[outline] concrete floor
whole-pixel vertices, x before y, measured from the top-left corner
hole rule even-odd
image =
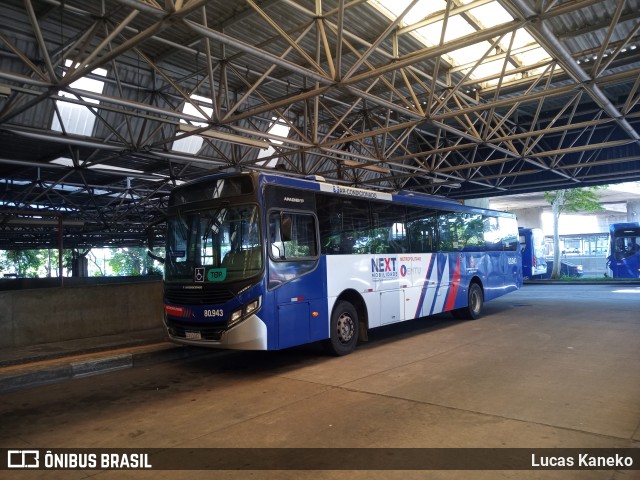
[[[454,321],[446,315],[373,330],[368,343],[359,346],[355,353],[341,358],[326,357],[316,344],[277,352],[220,352],[204,358],[133,369],[5,394],[0,397],[0,448],[38,448],[287,447],[517,447],[527,448],[588,447],[640,447],[640,286],[528,285],[518,292],[486,304],[485,314],[479,321]],[[378,471],[328,471],[126,472],[122,471],[12,472],[15,478],[171,479],[175,478],[334,479],[639,479],[640,471]]]

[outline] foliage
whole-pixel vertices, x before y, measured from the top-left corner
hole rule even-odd
[[[11,250],[5,252],[2,259],[0,259],[0,266],[2,270],[11,273],[15,273],[19,277],[37,277],[39,268],[42,262],[42,256],[40,255],[38,250]]]
[[[39,250],[18,250],[0,251],[0,272],[6,275],[14,275],[18,277],[43,278],[58,275],[58,251],[54,249],[41,249]],[[161,274],[162,270],[158,267],[156,262],[147,255],[147,250],[143,248],[125,248],[114,251],[112,259],[108,261],[114,275],[138,275]],[[73,259],[73,250],[63,250],[63,268],[66,275],[71,275]],[[96,257],[92,252],[88,252],[87,259],[97,269],[96,276],[109,275],[107,269],[100,265]],[[163,255],[164,249],[153,250],[159,256]]]
[[[93,276],[98,277],[104,276],[105,274],[102,267],[100,265],[96,256],[94,252],[90,251],[86,256],[87,260],[93,264],[96,270],[93,275]]]
[[[613,282],[613,283],[621,281],[621,279],[617,279],[610,277],[606,276],[594,277],[573,277],[565,275],[562,275],[559,280],[563,281],[574,282],[582,282],[587,283],[592,282]],[[623,281],[628,279],[622,279]]]
[[[554,265],[553,270],[550,276],[551,279],[558,279],[560,274],[559,218],[562,213],[569,212],[592,212],[604,210],[599,202],[599,197],[596,191],[604,187],[590,187],[586,188],[564,189],[544,193],[545,199],[552,207],[554,230],[554,245],[553,249],[554,255]]]
[[[155,265],[154,260],[147,255],[147,249],[143,248],[119,248],[113,253],[112,257],[108,262],[115,275],[121,276],[125,276],[129,275],[133,276],[155,274],[160,273],[158,268]]]
[[[141,262],[141,258],[138,248],[121,248],[116,250],[111,259],[108,260],[109,266],[113,270],[114,274],[119,276],[126,275],[140,275],[142,267]]]
[[[558,211],[558,215],[568,212],[590,212],[603,211],[604,209],[600,204],[597,192],[601,187],[589,187],[587,188],[564,189],[544,193],[545,200],[552,206],[557,205]]]
[[[39,250],[12,250],[0,252],[0,270],[7,274],[14,274],[19,277],[27,277],[32,278],[57,276],[58,264],[58,251],[53,249],[41,249]],[[69,250],[63,250],[63,267],[70,270],[72,252]]]

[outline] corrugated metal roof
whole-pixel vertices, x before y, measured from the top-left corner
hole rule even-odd
[[[477,31],[472,35],[429,47],[398,25],[366,1],[344,2],[324,0],[319,13],[313,0],[203,1],[193,10],[172,12],[139,0],[106,0],[102,2],[32,0],[33,16],[21,0],[6,0],[0,4],[0,193],[1,209],[47,208],[86,220],[86,227],[69,233],[71,243],[89,231],[93,242],[109,243],[109,235],[143,243],[145,226],[160,218],[173,184],[226,168],[262,168],[256,147],[241,145],[243,138],[282,141],[267,132],[274,117],[287,121],[289,137],[276,149],[279,169],[291,175],[322,174],[331,181],[387,190],[407,188],[461,199],[568,186],[582,186],[640,178],[639,148],[640,0],[570,1],[498,0],[514,20],[488,28],[464,9],[498,4],[482,0],[448,1],[448,8],[422,19],[431,25],[450,14],[465,15]],[[484,61],[497,60],[517,69],[519,80],[482,81],[449,63],[449,53],[466,45],[500,40]],[[50,130],[60,91],[75,92],[80,98],[73,101],[97,117],[89,136]],[[508,49],[509,37],[523,27],[545,48],[555,69],[544,71],[519,63]],[[206,137],[198,154],[177,152],[172,147],[181,121],[238,137],[234,143]],[[62,67],[67,59],[108,70],[102,93],[88,93],[70,87],[69,82],[82,76]],[[214,114],[204,120],[182,110],[192,94],[210,99]],[[75,159],[76,164],[52,165],[57,158]]]

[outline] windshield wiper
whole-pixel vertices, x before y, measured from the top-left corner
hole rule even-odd
[[[220,212],[228,206],[230,202],[228,201],[223,201],[217,209],[209,216],[209,220],[205,229],[203,237],[203,242],[204,240],[205,244],[209,237],[209,233],[211,230],[213,225],[215,224],[219,227],[221,223],[217,221]]]

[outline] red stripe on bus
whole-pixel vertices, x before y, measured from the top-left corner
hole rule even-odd
[[[458,289],[460,284],[460,256],[458,256],[455,269],[452,280],[451,287],[449,290],[449,294],[447,298],[444,311],[448,311],[453,309],[454,307]]]

